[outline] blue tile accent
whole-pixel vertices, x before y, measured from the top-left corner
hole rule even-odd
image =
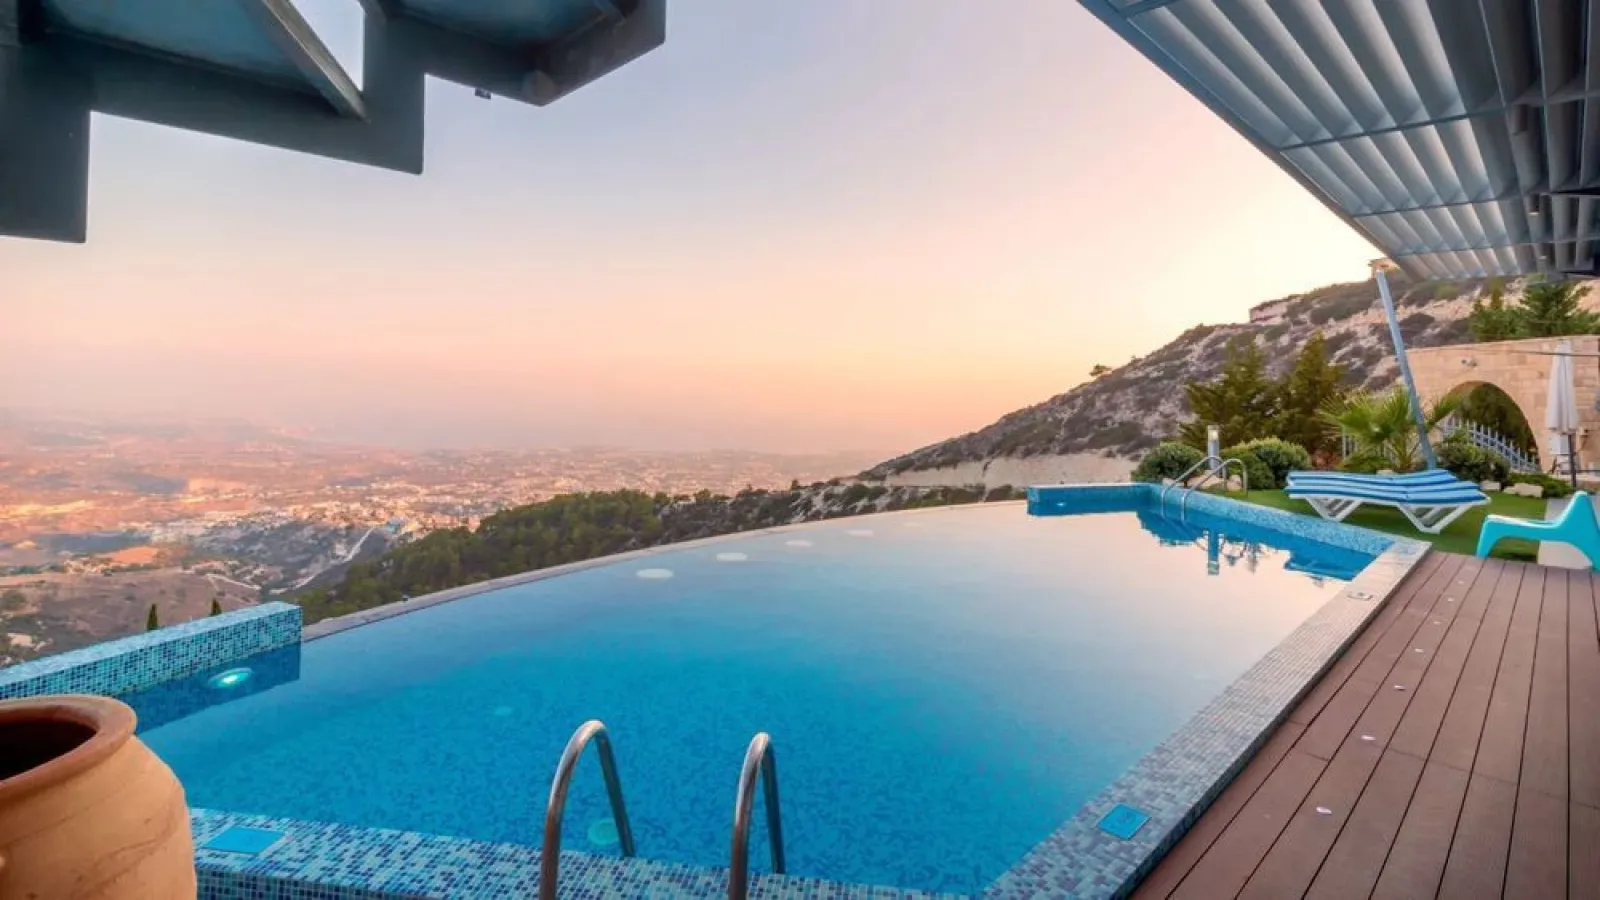
[[[188,676],[239,658],[300,642],[301,608],[279,601],[255,606],[0,669],[0,700],[49,694],[77,693],[116,696]]]
[[[1151,818],[1143,812],[1126,805],[1119,803],[1103,816],[1098,824],[1100,829],[1122,840],[1130,840]]]
[[[229,853],[252,855],[260,855],[285,837],[283,832],[275,830],[242,826],[229,826],[202,844],[201,849]]]

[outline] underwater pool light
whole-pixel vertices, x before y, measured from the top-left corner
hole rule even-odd
[[[253,676],[253,671],[245,666],[224,671],[208,679],[207,685],[214,689],[223,690],[235,688],[247,682]]]

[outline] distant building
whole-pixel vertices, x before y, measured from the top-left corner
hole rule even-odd
[[[1253,307],[1249,310],[1249,323],[1257,325],[1271,325],[1280,323],[1284,321],[1288,308],[1293,298],[1286,298],[1264,302]]]

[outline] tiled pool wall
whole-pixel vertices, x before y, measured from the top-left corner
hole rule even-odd
[[[392,830],[306,822],[191,808],[201,898],[208,900],[405,900],[421,897],[530,898],[538,895],[539,850],[526,846],[484,842]],[[727,870],[635,858],[631,859],[564,851],[560,857],[559,894],[562,898],[666,898],[727,896]],[[750,896],[777,900],[931,900],[956,897],[909,890],[837,883],[815,878],[752,873]],[[231,829],[259,829],[266,849],[258,853],[220,851],[204,846]]]
[[[1197,493],[1189,498],[1188,509],[1261,525],[1271,530],[1377,555],[1375,560],[1291,634],[1182,727],[1145,756],[984,891],[984,898],[1126,897],[1222,791],[1299,700],[1356,637],[1430,548],[1422,542]],[[1078,512],[1108,511],[1159,498],[1159,488],[1151,484],[1029,487],[1030,508]],[[1129,837],[1118,819],[1131,820],[1137,827]],[[1181,514],[1169,495],[1168,513]]]
[[[0,700],[51,694],[91,694],[119,696],[181,679],[238,659],[300,642],[301,636],[301,608],[284,602],[269,602],[250,608],[217,615],[0,669]]]
[[[1197,493],[1186,508],[1377,556],[1350,584],[1185,725],[1154,749],[984,891],[984,897],[1124,897],[1185,832],[1426,553],[1427,544]],[[538,885],[537,849],[405,832],[192,809],[200,897],[224,900],[378,900],[435,896],[534,896]],[[155,688],[172,694],[171,707],[180,713],[189,700],[181,681],[242,658],[277,650],[258,690],[297,676],[302,629],[299,606],[270,603],[0,670],[0,699],[63,692],[121,695]],[[562,897],[713,897],[727,894],[726,870],[568,852],[562,854]],[[304,631],[304,640],[477,593],[651,554],[750,535],[745,532],[562,566],[443,592],[313,626]],[[1156,501],[1160,489],[1149,484],[1030,487],[1028,507],[1076,513],[1124,510]],[[928,893],[788,876],[755,875],[752,897],[924,900]],[[251,854],[203,847],[232,827],[262,829],[271,844]]]

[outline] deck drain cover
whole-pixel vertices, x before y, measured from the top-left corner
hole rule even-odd
[[[1130,840],[1149,820],[1148,814],[1123,804],[1118,804],[1099,820],[1099,829],[1122,840]]]
[[[597,846],[607,847],[615,845],[619,842],[619,834],[614,820],[606,818],[597,820],[590,824],[587,830],[587,837],[590,843]]]
[[[1355,600],[1368,601],[1374,599],[1374,595],[1368,591],[1358,590],[1352,590],[1347,592],[1347,596]]]

